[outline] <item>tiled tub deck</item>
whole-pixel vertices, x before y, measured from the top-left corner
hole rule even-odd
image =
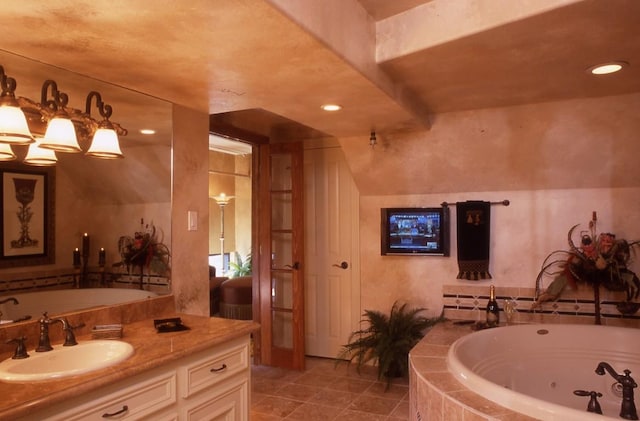
[[[457,381],[453,375],[448,372],[446,358],[450,345],[459,338],[472,332],[469,325],[455,325],[451,322],[445,322],[434,327],[410,353],[410,421],[469,421],[492,420],[517,421],[534,421],[535,419],[512,411],[488,400],[476,394]]]

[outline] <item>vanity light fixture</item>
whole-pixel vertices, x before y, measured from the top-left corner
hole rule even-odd
[[[42,140],[36,139],[35,143],[30,144],[28,150],[27,154],[23,162],[28,165],[37,166],[51,166],[56,164],[58,160],[54,150],[41,147]]]
[[[139,131],[141,134],[148,135],[152,135],[156,133],[156,131],[152,129],[142,129]]]
[[[0,143],[0,161],[11,161],[16,159],[16,156],[10,144],[2,143]]]
[[[96,106],[103,119],[98,128],[95,132],[91,146],[85,155],[106,159],[111,159],[124,158],[120,149],[119,142],[115,129],[109,119],[112,113],[112,106],[103,103],[100,93],[93,91],[87,96],[86,103],[86,114],[90,116],[92,99],[96,97]]]
[[[79,144],[91,144],[85,155],[105,159],[122,158],[118,136],[126,136],[128,132],[117,123],[111,122],[112,107],[104,103],[99,92],[90,91],[86,99],[85,112],[68,106],[69,98],[67,94],[59,91],[56,81],[49,79],[44,81],[41,91],[41,99],[39,103],[25,97],[15,97],[16,79],[6,76],[3,66],[0,65],[0,79],[2,91],[0,97],[0,154],[0,160],[9,160],[16,159],[16,155],[9,145],[33,145],[38,137],[38,147],[30,148],[23,163],[31,165],[53,165],[57,160],[55,152],[75,153],[83,151]],[[91,116],[91,106],[94,98],[102,120],[98,121]]]
[[[597,75],[604,75],[614,73],[619,71],[630,64],[628,62],[620,61],[615,61],[613,62],[603,63],[591,67],[587,69],[590,74]]]
[[[41,106],[52,110],[54,114],[48,123],[45,135],[40,144],[40,148],[49,149],[56,151],[70,153],[76,153],[82,151],[78,143],[75,128],[68,114],[65,109],[68,103],[68,95],[58,91],[57,83],[52,80],[46,80],[42,86],[41,95]],[[49,87],[51,90],[52,99],[47,99]]]
[[[340,105],[336,104],[325,104],[320,107],[325,111],[332,112],[333,112],[341,110],[342,108]]]
[[[15,145],[27,145],[35,141],[29,129],[25,115],[21,109],[15,97],[15,91],[17,84],[16,79],[6,76],[3,66],[0,65],[0,82],[1,86],[0,103],[0,142]]]

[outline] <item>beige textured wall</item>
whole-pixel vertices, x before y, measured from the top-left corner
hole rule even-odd
[[[455,207],[451,208],[452,253],[450,257],[426,257],[380,256],[380,207],[413,206],[437,206],[444,201],[451,203],[467,200],[511,201],[511,206],[492,206],[491,271],[496,285],[533,287],[543,259],[553,250],[567,248],[567,232],[575,223],[586,229],[592,211],[598,211],[598,232],[614,232],[621,238],[632,240],[640,238],[640,167],[637,162],[640,151],[640,120],[636,118],[640,104],[640,95],[590,99],[437,115],[432,131],[393,137],[379,136],[380,144],[371,150],[367,136],[340,140],[361,193],[360,259],[368,264],[361,267],[362,309],[388,309],[396,298],[427,307],[434,313],[440,312],[442,285],[469,282],[457,280]],[[637,262],[631,269],[640,272]],[[491,281],[482,281],[488,287]]]
[[[235,179],[233,175],[235,168],[234,156],[232,155],[213,151],[209,151],[209,169],[215,172],[208,175],[208,186],[209,198],[224,193],[228,196],[236,196]],[[209,254],[220,254],[221,214],[220,206],[213,199],[209,199],[209,222],[210,226],[209,245]],[[234,197],[225,208],[225,243],[224,241],[225,252],[229,252],[235,250],[236,237],[234,228],[235,224],[235,212],[237,200]]]
[[[252,234],[252,184],[250,175],[251,173],[251,165],[252,157],[249,155],[245,156],[239,156],[235,158],[236,174],[245,174],[249,176],[239,176],[235,177],[236,200],[235,215],[235,227],[234,225],[236,244],[236,249],[244,262],[252,250],[251,246]]]
[[[208,209],[208,114],[173,105],[173,127],[174,139],[173,146],[172,235],[173,256],[172,287],[175,297],[177,311],[197,315],[209,315],[209,289],[207,256],[209,232]],[[196,211],[198,215],[198,230],[188,232],[187,211]]]
[[[252,199],[250,174],[252,155],[241,156],[209,151],[209,168],[214,172],[209,174],[209,197],[218,195],[222,192],[234,197],[225,208],[225,240],[224,244],[225,252],[239,252],[243,261],[251,251],[251,203]],[[220,208],[212,198],[209,202],[209,221],[210,225],[209,246],[209,254],[220,254],[220,243],[221,215]],[[231,255],[232,262],[235,257]]]

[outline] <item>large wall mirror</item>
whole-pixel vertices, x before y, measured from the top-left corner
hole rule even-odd
[[[127,275],[127,267],[112,267],[114,263],[121,261],[118,245],[121,236],[134,237],[136,232],[155,229],[156,239],[171,248],[171,150],[172,143],[171,104],[155,98],[0,50],[0,62],[6,74],[17,81],[16,97],[26,97],[40,103],[43,84],[46,80],[54,80],[59,91],[68,94],[68,106],[84,111],[87,95],[92,91],[99,92],[105,104],[111,105],[113,111],[110,119],[128,131],[127,136],[120,136],[120,145],[124,158],[107,160],[89,157],[84,154],[89,146],[81,141],[82,153],[57,153],[58,161],[55,167],[54,203],[55,209],[51,209],[54,220],[54,259],[52,263],[32,265],[4,264],[0,266],[0,296],[10,295],[17,287],[24,292],[29,286],[40,287],[34,279],[48,278],[46,282],[56,283],[56,277],[67,277],[74,269],[74,252],[76,248],[82,249],[84,233],[90,238],[89,267],[98,267],[100,249],[104,249],[105,273]],[[13,147],[17,160],[8,163],[0,162],[0,168],[18,165],[27,153],[27,146]],[[100,120],[99,112],[95,108],[90,112],[93,118]],[[154,130],[155,134],[142,134],[145,129]],[[132,274],[139,273],[139,268],[130,268]],[[170,281],[163,290],[170,293]]]

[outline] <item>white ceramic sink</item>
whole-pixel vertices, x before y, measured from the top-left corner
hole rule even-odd
[[[130,343],[114,340],[92,340],[73,346],[65,347],[61,345],[55,346],[53,351],[41,352],[29,351],[30,358],[14,360],[10,358],[0,363],[0,380],[10,382],[24,382],[55,379],[86,373],[114,365],[127,359],[133,354],[134,350]]]

